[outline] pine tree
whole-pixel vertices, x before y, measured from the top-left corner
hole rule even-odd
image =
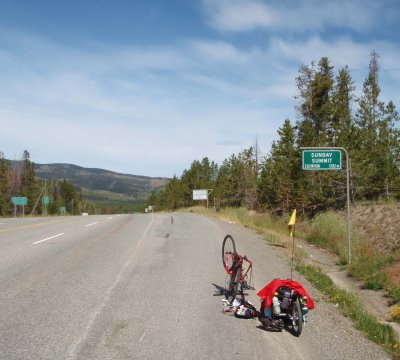
[[[28,204],[25,212],[31,212],[39,194],[36,180],[35,176],[34,163],[30,159],[30,154],[26,149],[23,153],[22,158],[21,181],[21,189],[20,187],[21,196],[24,196],[28,198]]]
[[[353,119],[352,109],[355,98],[354,92],[355,88],[354,82],[352,79],[347,66],[344,68],[340,69],[336,78],[336,82],[333,90],[332,101],[332,120],[329,127],[329,136],[332,141],[331,145],[342,147],[349,151],[358,143],[357,134]]]
[[[369,74],[363,85],[363,94],[358,101],[359,108],[356,115],[356,123],[361,139],[359,147],[354,154],[355,160],[353,163],[355,164],[354,171],[357,190],[359,196],[369,199],[377,198],[381,192],[379,181],[380,163],[378,141],[379,133],[384,117],[384,103],[379,99],[380,91],[378,80],[379,65],[378,63],[379,55],[374,51],[372,51],[369,67]]]
[[[6,160],[3,152],[0,151],[0,216],[4,216],[9,215],[11,211],[10,200],[10,186],[11,166],[10,161]]]
[[[296,199],[296,188],[295,184],[298,179],[299,169],[299,155],[295,148],[295,131],[287,118],[282,127],[277,131],[280,137],[278,141],[273,142],[270,155],[262,165],[259,184],[259,200],[264,203],[264,209],[268,205],[273,207],[274,212],[282,214],[287,213],[295,207]]]
[[[383,195],[388,201],[393,196],[399,197],[400,193],[400,169],[399,165],[400,153],[400,130],[396,125],[399,121],[399,116],[392,101],[391,100],[385,108],[383,121],[379,122],[377,141],[377,150],[380,161],[378,161],[377,166],[378,169],[375,181],[381,184]]]
[[[335,83],[333,73],[333,69],[328,58],[322,57],[316,69],[313,61],[310,66],[302,66],[299,70],[299,75],[296,79],[298,90],[297,98],[300,100],[297,106],[299,120],[296,123],[296,144],[298,148],[303,147],[321,147],[332,146],[333,141],[334,117],[334,95]],[[298,192],[298,196],[304,200],[301,203],[303,207],[308,207],[312,212],[324,209],[331,206],[336,200],[332,200],[331,197],[335,192],[334,181],[334,174],[330,173],[312,172],[308,171],[307,174],[299,175]]]

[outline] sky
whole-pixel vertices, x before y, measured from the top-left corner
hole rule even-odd
[[[0,0],[0,149],[9,160],[20,159],[24,150],[28,150],[34,163],[69,163],[85,167],[105,169],[122,173],[158,177],[181,176],[184,169],[189,169],[192,162],[206,157],[220,164],[232,154],[237,154],[257,143],[262,154],[267,154],[285,119],[296,122],[296,79],[300,66],[328,57],[336,73],[347,64],[360,96],[363,82],[367,76],[371,50],[379,53],[381,100],[400,106],[400,0],[183,0]]]

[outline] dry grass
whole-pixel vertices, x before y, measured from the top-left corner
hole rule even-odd
[[[368,245],[380,252],[387,254],[400,250],[400,204],[387,204],[383,205],[360,205],[352,208],[352,223],[362,232],[363,238]]]
[[[400,262],[397,262],[386,268],[385,269],[384,271],[389,275],[391,282],[394,286],[400,287]]]

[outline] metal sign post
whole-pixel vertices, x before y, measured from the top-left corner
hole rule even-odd
[[[27,197],[12,197],[11,200],[14,205],[14,215],[16,218],[17,214],[17,206],[22,206],[23,210],[23,218],[24,216],[25,208],[24,208],[27,204],[28,200]]]
[[[208,195],[212,193],[213,189],[201,189],[197,190],[193,190],[193,199],[194,201],[199,200],[206,200],[207,202],[207,210],[208,208]]]
[[[348,152],[343,147],[300,147],[300,150],[303,150],[302,157],[302,166],[303,170],[341,170],[341,151],[343,151],[346,155],[347,190],[347,206],[348,228],[348,263],[351,264],[351,222],[350,199],[349,170],[349,164],[350,162]]]

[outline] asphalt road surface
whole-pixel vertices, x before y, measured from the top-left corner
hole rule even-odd
[[[0,359],[12,360],[35,359],[230,359],[390,359],[388,355],[375,345],[368,341],[330,304],[297,273],[294,278],[302,283],[316,302],[316,309],[310,312],[309,320],[299,339],[286,330],[276,333],[262,330],[257,319],[244,320],[223,314],[221,300],[212,284],[225,285],[225,275],[221,259],[221,247],[224,236],[229,232],[235,238],[238,252],[247,255],[254,263],[254,284],[257,291],[274,278],[289,278],[290,271],[285,250],[268,245],[255,233],[237,225],[192,214],[172,213],[164,214],[0,219]],[[248,299],[258,307],[260,303],[255,291],[249,291]]]

